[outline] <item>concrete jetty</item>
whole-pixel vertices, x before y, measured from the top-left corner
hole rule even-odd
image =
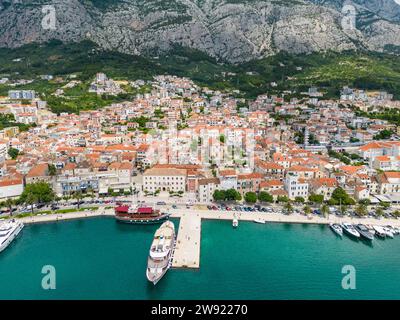
[[[200,213],[185,212],[179,215],[180,219],[179,228],[175,249],[172,266],[174,268],[200,268],[200,255],[201,233],[201,217]]]

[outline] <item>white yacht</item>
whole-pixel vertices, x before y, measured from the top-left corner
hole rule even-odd
[[[233,227],[236,228],[238,227],[239,223],[238,219],[236,218],[234,218],[232,224]]]
[[[394,235],[391,229],[391,228],[386,227],[382,227],[383,231],[385,232],[388,237],[393,238],[394,238]]]
[[[174,224],[170,221],[168,221],[163,223],[159,229],[156,232],[150,249],[146,274],[148,280],[152,282],[155,285],[163,277],[170,267],[172,263],[173,252],[175,243],[175,229]]]
[[[375,231],[377,236],[383,238],[385,238],[387,235],[383,227],[374,225],[373,228]]]
[[[356,238],[360,238],[360,234],[355,228],[352,224],[348,223],[343,223],[342,226],[343,230],[348,234]]]
[[[2,222],[0,225],[0,252],[7,248],[10,243],[14,240],[23,228],[24,227],[23,223],[12,220],[13,221]]]
[[[390,231],[393,235],[397,235],[398,233],[397,229],[394,227],[389,225],[385,227],[390,230]]]
[[[340,224],[331,223],[330,226],[330,227],[335,233],[341,237],[343,236],[343,229]]]

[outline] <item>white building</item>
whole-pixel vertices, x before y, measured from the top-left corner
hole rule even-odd
[[[288,174],[285,179],[284,183],[285,185],[285,190],[287,191],[289,199],[295,199],[296,197],[300,197],[307,198],[309,193],[308,188],[309,190],[309,186],[308,183],[306,183],[304,179],[300,178],[296,175],[292,174]]]
[[[4,180],[0,181],[0,199],[13,198],[18,197],[22,194],[23,190],[23,180],[21,179],[6,179],[8,180]]]
[[[214,191],[218,189],[220,185],[220,180],[217,178],[211,178],[207,179],[200,179],[198,182],[198,196],[199,202],[204,203],[208,203],[213,202],[213,197]]]
[[[9,99],[15,100],[19,99],[30,100],[35,99],[35,91],[33,90],[10,90],[8,93]]]
[[[180,191],[185,192],[186,189],[187,171],[186,169],[164,168],[151,168],[146,171],[143,175],[143,190],[150,192],[156,192],[157,190],[164,191],[169,191],[178,192]]]

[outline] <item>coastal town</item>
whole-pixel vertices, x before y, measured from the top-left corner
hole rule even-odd
[[[146,93],[137,95],[133,101],[114,103],[101,109],[59,114],[51,112],[41,94],[32,90],[9,90],[9,95],[0,99],[0,115],[9,125],[0,130],[0,196],[5,214],[10,213],[16,203],[21,210],[41,204],[41,200],[29,193],[29,186],[46,183],[55,195],[50,201],[102,197],[127,197],[136,193],[141,199],[166,198],[168,203],[204,204],[213,209],[216,202],[231,201],[253,205],[257,203],[278,203],[289,212],[293,210],[291,203],[304,204],[305,212],[310,211],[309,204],[340,206],[343,214],[351,205],[353,214],[396,217],[398,210],[384,211],[390,206],[400,202],[400,156],[399,127],[389,121],[357,115],[357,110],[371,113],[382,108],[397,109],[400,105],[388,92],[370,92],[344,87],[339,100],[324,100],[324,94],[314,87],[303,93],[304,98],[285,99],[286,91],[280,96],[264,94],[252,101],[236,98],[231,94],[200,87],[189,79],[172,76],[156,76],[152,81],[136,80],[131,86],[149,88]],[[98,72],[89,90],[98,94],[119,94],[122,90],[119,83]],[[79,81],[69,79],[65,87],[73,87]],[[381,205],[374,211],[365,210],[368,205]],[[13,122],[23,125],[28,128],[22,131]],[[62,94],[61,86],[54,94]]]

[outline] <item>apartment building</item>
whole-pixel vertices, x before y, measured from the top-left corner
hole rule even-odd
[[[200,179],[198,182],[198,196],[199,202],[206,203],[214,202],[213,201],[213,195],[215,190],[219,189],[220,185],[220,180],[217,178],[210,178],[206,179]]]
[[[299,176],[292,173],[287,175],[284,182],[285,186],[285,190],[287,191],[288,195],[289,198],[293,200],[297,197],[300,197],[307,198],[309,194],[309,187],[308,183],[306,183],[304,179],[299,177]]]
[[[156,192],[157,190],[164,191],[170,191],[177,192],[182,191],[183,193],[186,189],[187,171],[186,169],[166,168],[152,168],[147,170],[143,175],[143,190],[150,192]]]

